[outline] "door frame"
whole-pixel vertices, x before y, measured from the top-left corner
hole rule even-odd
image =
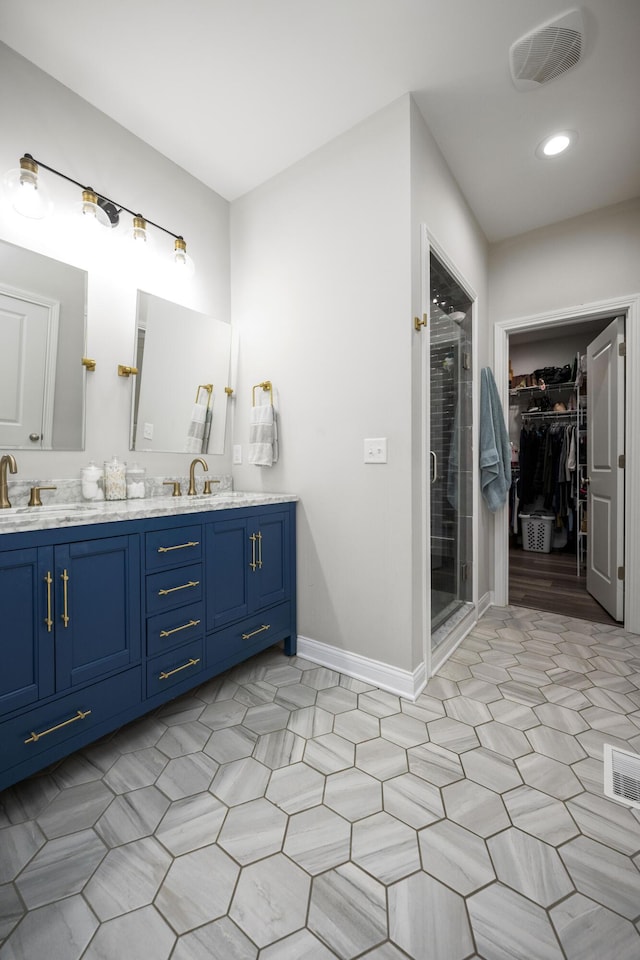
[[[508,410],[509,334],[526,330],[543,332],[555,326],[625,315],[626,370],[625,421],[625,495],[624,500],[625,522],[625,580],[624,629],[640,635],[640,591],[629,589],[629,585],[640,582],[640,536],[632,534],[640,532],[640,504],[632,493],[640,488],[640,444],[634,437],[630,429],[631,411],[640,409],[640,384],[637,379],[640,372],[640,295],[634,294],[529,316],[499,321],[494,325],[494,372],[503,409]],[[508,536],[508,513],[505,509],[494,521],[494,603],[499,606],[507,606],[509,591]]]

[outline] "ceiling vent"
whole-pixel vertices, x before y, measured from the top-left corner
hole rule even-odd
[[[604,744],[604,794],[610,798],[633,807],[640,808],[640,756],[614,747],[609,744]]]
[[[583,18],[580,9],[574,9],[539,27],[521,38],[512,45],[509,52],[511,72],[515,86],[521,90],[532,90],[560,76],[579,62],[583,52],[584,40]]]

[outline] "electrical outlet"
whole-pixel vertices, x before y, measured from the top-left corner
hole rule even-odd
[[[153,439],[154,426],[150,423],[144,423],[144,432],[143,430],[144,439],[149,440]]]
[[[235,444],[233,447],[233,464],[237,465],[242,464],[242,446],[239,444]]]
[[[387,438],[364,439],[364,463],[387,463]]]

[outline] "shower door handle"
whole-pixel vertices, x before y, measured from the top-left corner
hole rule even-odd
[[[430,451],[430,456],[432,459],[432,469],[431,484],[435,483],[438,477],[438,471],[437,456],[434,451]]]

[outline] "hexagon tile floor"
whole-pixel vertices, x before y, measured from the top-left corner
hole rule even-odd
[[[356,960],[638,960],[640,956],[640,812],[603,797],[603,742],[640,752],[640,639],[614,627],[515,608],[491,608],[414,704],[299,658],[288,660],[274,648],[0,796],[0,960]]]

